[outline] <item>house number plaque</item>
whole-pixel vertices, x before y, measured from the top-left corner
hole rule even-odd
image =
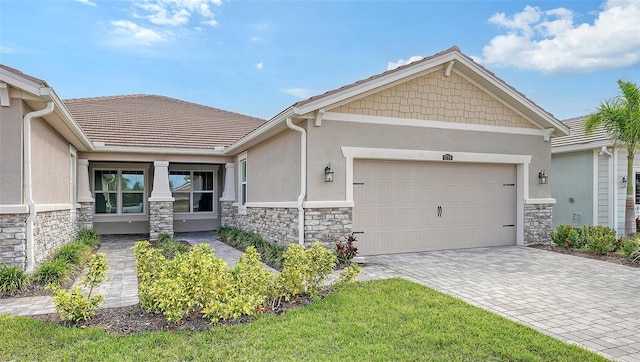
[[[444,154],[442,157],[443,160],[446,161],[451,161],[453,160],[453,156],[450,154]]]

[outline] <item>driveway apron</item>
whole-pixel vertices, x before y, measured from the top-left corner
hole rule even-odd
[[[555,338],[587,348],[609,358],[621,361],[640,361],[640,269],[584,258],[530,248],[513,246],[385,255],[367,257],[362,276],[362,280],[392,277],[401,277],[460,298],[471,304],[527,325]]]

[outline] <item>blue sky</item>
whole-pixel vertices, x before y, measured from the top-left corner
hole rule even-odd
[[[379,73],[418,56],[428,56],[455,45],[558,118],[563,119],[582,115],[594,110],[600,101],[616,95],[618,78],[640,83],[640,0],[578,1],[253,1],[197,0],[1,0],[0,5],[0,62],[47,81],[63,99],[142,93],[163,95],[268,119],[297,101]]]

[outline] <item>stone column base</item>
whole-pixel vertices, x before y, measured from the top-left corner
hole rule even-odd
[[[79,230],[88,229],[93,229],[93,219],[94,215],[93,208],[93,202],[80,202],[81,207],[78,214],[78,226]]]
[[[160,233],[168,233],[172,238],[174,234],[173,223],[173,201],[149,201],[149,231],[151,240],[157,240]]]

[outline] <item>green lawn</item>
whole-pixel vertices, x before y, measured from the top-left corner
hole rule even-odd
[[[243,361],[320,360],[346,361],[355,360],[517,361],[605,361],[602,357],[544,335],[534,330],[430,289],[402,279],[392,279],[358,283],[351,285],[312,305],[281,316],[260,316],[254,323],[193,333],[149,333],[130,336],[110,335],[96,329],[77,329],[39,322],[26,318],[0,316],[0,360],[47,360],[51,361],[86,360],[138,361],[143,360],[239,360]]]

